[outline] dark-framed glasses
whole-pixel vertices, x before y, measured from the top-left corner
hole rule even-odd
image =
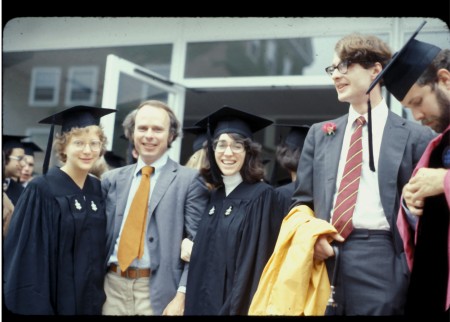
[[[326,73],[330,76],[332,76],[334,71],[337,69],[342,74],[346,74],[348,70],[348,68],[352,63],[351,61],[345,60],[343,61],[342,61],[336,66],[332,65],[325,68]]]
[[[245,144],[242,142],[236,141],[238,142],[231,142],[229,145],[227,141],[214,141],[213,144],[213,150],[216,152],[221,153],[225,152],[228,147],[230,147],[231,151],[234,153],[241,153],[245,151]]]

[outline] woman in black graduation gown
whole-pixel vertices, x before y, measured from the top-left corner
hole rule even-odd
[[[209,127],[214,136],[208,140],[208,153],[211,169],[202,169],[201,172],[207,181],[216,187],[211,193],[210,201],[200,223],[194,242],[190,264],[186,292],[185,315],[247,315],[251,301],[266,263],[272,253],[277,238],[280,225],[276,198],[274,189],[263,181],[264,169],[260,158],[261,144],[252,141],[252,133],[270,125],[271,121],[228,107],[223,107],[203,120],[198,122],[199,126]]]
[[[14,211],[8,233],[4,243],[3,289],[6,308],[13,313],[31,315],[54,315],[100,314],[105,297],[103,286],[104,277],[106,220],[99,179],[87,174],[95,162],[105,151],[106,138],[99,125],[99,118],[116,110],[80,106],[76,106],[45,119],[39,122],[62,125],[62,134],[57,136],[54,146],[59,158],[65,164],[60,168],[55,166],[47,172],[53,134],[53,125],[50,133],[49,144],[44,164],[44,175],[37,177],[30,182],[19,199]]]

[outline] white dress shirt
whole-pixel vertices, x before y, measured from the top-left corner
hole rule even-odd
[[[353,227],[363,229],[389,230],[390,227],[382,206],[380,197],[378,175],[377,171],[381,145],[384,129],[388,115],[388,109],[384,99],[378,105],[372,108],[372,127],[373,155],[376,172],[372,172],[369,167],[368,130],[367,122],[363,129],[362,134],[363,156],[363,163],[356,204],[353,215]],[[333,200],[333,210],[336,200],[337,194],[341,180],[345,165],[350,141],[355,126],[354,122],[360,115],[350,105],[348,122],[345,131],[338,169],[335,192]],[[368,121],[368,113],[363,115]]]

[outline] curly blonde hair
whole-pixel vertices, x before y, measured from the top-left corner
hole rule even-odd
[[[53,144],[53,148],[57,154],[59,160],[64,163],[67,161],[67,156],[64,152],[65,149],[73,136],[77,136],[83,133],[88,133],[92,130],[95,131],[95,134],[99,135],[99,138],[102,144],[102,147],[100,153],[100,157],[103,156],[106,151],[106,147],[107,139],[103,131],[102,127],[95,125],[85,127],[81,128],[76,128],[78,127],[73,128],[69,131],[61,134],[57,133]]]

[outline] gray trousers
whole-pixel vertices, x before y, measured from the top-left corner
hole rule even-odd
[[[340,253],[337,275],[335,300],[338,304],[337,315],[364,315],[368,316],[389,315],[403,315],[409,276],[409,272],[404,254],[395,255],[394,245],[391,232],[386,231],[357,229],[352,232],[344,243],[337,243]]]

